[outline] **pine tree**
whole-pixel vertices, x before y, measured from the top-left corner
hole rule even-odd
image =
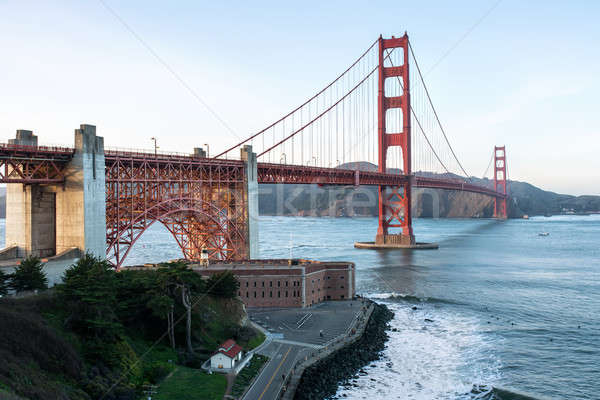
[[[16,268],[10,279],[10,287],[18,293],[20,292],[34,290],[44,290],[48,288],[48,280],[46,274],[43,270],[45,265],[39,257],[33,256],[31,255],[24,259]]]
[[[122,327],[116,316],[116,281],[115,272],[108,262],[87,253],[63,273],[63,283],[56,288],[60,298],[64,303],[69,312],[68,321],[69,325],[77,332],[92,343],[110,343],[117,340]]]

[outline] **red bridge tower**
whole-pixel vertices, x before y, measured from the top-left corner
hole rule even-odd
[[[379,186],[379,224],[375,244],[380,245],[405,245],[409,246],[415,243],[412,227],[411,210],[411,186],[412,182],[411,159],[411,135],[409,69],[409,50],[408,35],[406,34],[399,38],[383,39],[380,35],[379,42],[378,95],[378,153],[379,173],[387,173],[387,152],[389,147],[401,146],[403,162],[403,174],[409,177],[407,182],[398,186]],[[386,132],[386,110],[401,108],[403,132]],[[403,65],[387,67],[384,66],[385,50],[398,48],[403,51]],[[402,95],[394,97],[386,97],[385,92],[385,78],[395,78],[401,80],[402,88]],[[401,234],[391,234],[388,228],[401,228]]]
[[[496,146],[494,152],[494,190],[505,195],[507,194],[507,185],[506,162],[505,146]],[[506,219],[507,217],[507,202],[506,197],[500,199],[496,197],[494,199],[494,217]]]

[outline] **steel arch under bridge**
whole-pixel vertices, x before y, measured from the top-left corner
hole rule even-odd
[[[248,224],[247,209],[246,164],[241,161],[214,162],[210,159],[187,156],[157,155],[145,153],[107,152],[105,156],[106,170],[106,207],[107,257],[119,268],[134,244],[145,231],[156,222],[160,222],[171,232],[187,259],[199,259],[202,249],[208,250],[210,259],[248,259],[249,252],[247,236]]]

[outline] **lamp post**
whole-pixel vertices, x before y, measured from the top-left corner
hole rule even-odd
[[[157,145],[157,141],[156,137],[151,137],[151,139],[154,143],[154,148],[155,158],[157,155],[157,150],[159,147]]]

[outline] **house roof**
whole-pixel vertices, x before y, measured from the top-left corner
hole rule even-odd
[[[220,353],[230,358],[234,358],[236,356],[242,351],[242,347],[238,345],[237,345],[235,341],[231,339],[229,339],[223,343],[214,354]]]

